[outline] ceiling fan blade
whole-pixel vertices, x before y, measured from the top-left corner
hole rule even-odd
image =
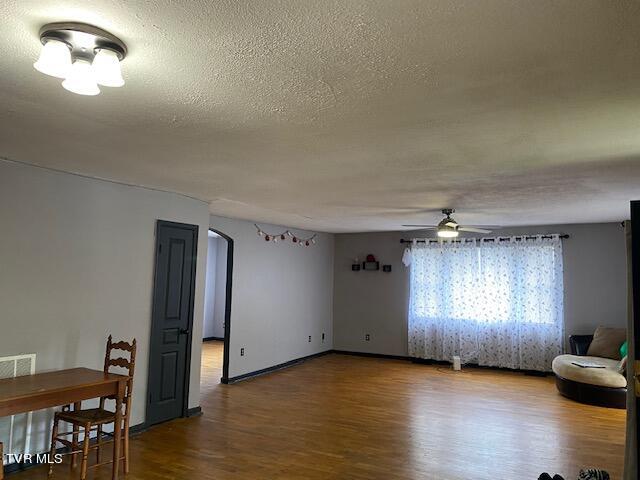
[[[436,226],[430,225],[412,224],[404,224],[403,227],[415,227],[423,229],[435,229],[438,227]]]
[[[466,226],[474,228],[479,228],[483,229],[496,230],[504,228],[503,226],[497,225],[464,225]]]
[[[458,226],[458,231],[468,232],[481,233],[490,233],[493,231],[487,229],[469,226]]]

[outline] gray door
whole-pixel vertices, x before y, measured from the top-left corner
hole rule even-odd
[[[193,321],[193,313],[198,227],[194,225],[189,225],[163,221],[158,221],[156,236],[156,257],[149,367],[147,417],[147,424],[154,424],[186,415],[191,341],[191,329]]]

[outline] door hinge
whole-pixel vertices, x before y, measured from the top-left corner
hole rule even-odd
[[[634,373],[635,393],[636,397],[640,397],[640,360],[635,360],[634,363]]]

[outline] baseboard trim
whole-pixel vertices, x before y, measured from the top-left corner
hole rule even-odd
[[[545,377],[552,374],[552,372],[529,370],[523,369],[483,365],[479,365],[476,363],[468,363],[461,366],[464,367],[470,367],[480,369],[486,369],[521,373],[527,376],[532,376]],[[412,362],[418,364],[452,366],[452,362],[444,360],[425,359],[416,357],[408,357]]]
[[[138,424],[130,427],[129,431],[131,436],[147,431],[149,427],[145,422]]]
[[[186,417],[189,418],[197,416],[201,416],[203,413],[200,405],[196,407],[188,408]]]
[[[201,340],[203,340],[203,342],[214,341],[224,341],[224,338],[222,337],[218,337],[213,336],[209,337],[205,337]]]
[[[284,369],[304,362],[308,360],[329,354],[335,352],[332,350],[325,350],[327,351],[320,352],[276,365],[252,372],[251,372],[227,379],[221,379],[221,382],[227,384],[233,384],[245,380],[270,373],[275,371]]]
[[[412,363],[430,365],[451,365],[452,363],[448,361],[443,360],[427,359],[416,357],[409,357],[409,359]]]
[[[435,365],[450,366],[451,362],[444,360],[425,359],[417,357],[404,356],[383,354],[366,352],[359,352],[339,350],[334,350],[331,352],[338,354],[350,355],[368,357],[389,359],[409,361],[416,364]],[[484,366],[472,363],[463,365],[469,367],[508,371],[522,373],[528,376],[537,376],[544,377],[553,373],[549,372],[519,369],[513,369],[504,367]]]
[[[335,354],[395,360],[407,361],[418,364],[445,365],[451,365],[451,362],[445,361],[426,359],[415,357],[400,355],[396,355],[368,352],[362,352],[333,349],[321,352],[296,359],[283,363],[227,379],[223,378],[219,379],[222,384],[232,384],[252,378],[290,367],[311,359],[329,354]],[[526,370],[500,368],[502,367],[479,366],[475,364],[467,364],[467,366],[481,368],[487,368],[520,372],[526,375],[539,376],[546,376],[550,374],[549,372],[541,372]]]
[[[344,355],[362,356],[363,357],[379,358],[409,361],[413,358],[406,356],[396,355],[384,354],[368,352],[361,352],[341,350],[332,350],[333,353]]]

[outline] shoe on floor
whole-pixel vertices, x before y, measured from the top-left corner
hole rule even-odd
[[[585,470],[581,470],[578,477],[578,480],[610,480],[610,476],[609,476],[608,472],[602,470],[596,469],[587,469]]]

